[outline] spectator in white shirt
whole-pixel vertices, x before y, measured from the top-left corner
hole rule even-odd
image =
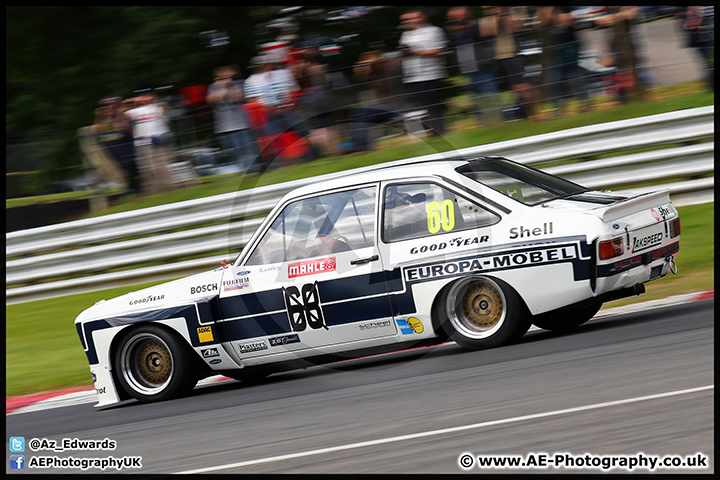
[[[122,103],[132,107],[124,113],[131,120],[137,161],[140,170],[141,180],[141,192],[151,194],[172,190],[172,183],[167,146],[170,140],[171,132],[166,116],[169,107],[164,103],[157,102],[157,96],[152,89],[135,91],[137,96]]]
[[[445,56],[447,44],[446,36],[443,29],[428,23],[427,15],[420,8],[407,11],[401,15],[401,22],[405,30],[400,37],[398,49],[405,55],[402,63],[403,79],[409,100],[414,102],[416,108],[428,110],[428,117],[425,123],[435,134],[442,135],[445,131],[445,124],[443,116],[445,111],[445,99],[443,79],[447,77],[447,71],[445,65]]]

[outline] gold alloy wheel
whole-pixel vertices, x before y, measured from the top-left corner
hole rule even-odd
[[[473,283],[467,289],[462,298],[461,305],[464,316],[470,323],[480,329],[485,330],[493,327],[500,321],[504,309],[503,300],[498,291],[483,284],[477,283]]]
[[[489,278],[483,277],[466,277],[455,282],[450,289],[447,297],[446,310],[448,318],[455,331],[467,338],[477,340],[489,338],[500,330],[506,320],[508,307],[505,294],[499,284]]]
[[[130,338],[123,346],[120,355],[120,362],[121,374],[128,385],[135,391],[144,395],[153,395],[163,391],[171,379],[174,371],[173,356],[167,344],[159,337],[151,333],[140,333]]]
[[[138,347],[136,356],[137,360],[137,371],[140,376],[150,384],[160,385],[165,382],[169,378],[172,367],[172,357],[166,346],[162,342],[150,340]]]

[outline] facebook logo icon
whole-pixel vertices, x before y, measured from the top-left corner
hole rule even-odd
[[[11,455],[10,458],[10,469],[13,470],[24,470],[24,468],[25,460],[24,455]]]

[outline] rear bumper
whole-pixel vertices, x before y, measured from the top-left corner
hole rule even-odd
[[[597,286],[596,291],[598,295],[626,288],[630,288],[664,276],[670,271],[670,265],[668,258],[676,255],[679,250],[679,241],[669,245],[625,259],[611,263],[597,266]]]

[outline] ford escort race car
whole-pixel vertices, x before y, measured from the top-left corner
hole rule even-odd
[[[679,248],[680,220],[666,190],[631,197],[596,191],[498,156],[428,161],[375,169],[298,188],[281,199],[235,259],[223,267],[100,302],[81,313],[75,323],[93,375],[101,407],[132,398],[145,402],[164,400],[190,391],[201,377],[219,373],[248,382],[274,372],[363,355],[452,340],[468,349],[483,349],[506,344],[522,337],[532,324],[548,330],[573,329],[593,317],[604,302],[644,292],[644,284],[669,273]]]

